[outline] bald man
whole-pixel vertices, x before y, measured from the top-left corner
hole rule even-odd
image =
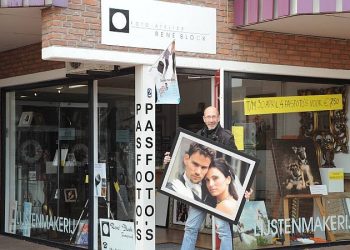
[[[208,106],[204,111],[203,120],[205,124],[205,126],[200,130],[196,133],[213,141],[217,142],[224,145],[234,149],[237,149],[236,144],[235,146],[234,138],[230,130],[223,129],[219,123],[220,119],[220,114],[217,108],[216,108],[212,106]]]
[[[203,119],[205,126],[196,133],[200,135],[213,141],[229,147],[233,149],[237,149],[231,131],[225,129],[221,127],[219,123],[220,119],[220,114],[217,108],[210,106],[204,110]],[[184,237],[182,243],[181,250],[194,250],[196,244],[198,233],[204,220],[206,216],[206,212],[200,210],[190,206],[188,213],[188,217],[185,224],[185,230]],[[233,250],[232,240],[232,236],[230,227],[229,223],[216,217],[216,226],[218,235],[221,241],[220,250]],[[169,163],[171,158],[170,153],[166,152],[164,159],[164,165]]]

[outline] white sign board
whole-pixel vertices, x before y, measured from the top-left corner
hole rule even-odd
[[[104,219],[100,219],[101,241],[101,249],[125,250],[135,250],[135,238],[134,223],[132,222],[121,221]]]
[[[116,1],[101,0],[101,21],[102,27],[101,42],[102,44],[123,46],[140,48],[163,49],[168,46],[171,41],[176,40],[176,50],[180,51],[212,54],[216,54],[216,9],[212,8],[174,3],[159,1],[120,0]]]
[[[323,195],[328,195],[327,186],[325,185],[310,185],[310,190],[311,194],[316,195],[318,194]]]

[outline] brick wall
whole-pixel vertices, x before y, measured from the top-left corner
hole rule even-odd
[[[233,0],[229,0],[227,5],[225,1],[192,0],[190,1],[178,0],[173,2],[212,7],[217,9],[217,55],[204,54],[198,55],[178,52],[177,55],[189,55],[198,57],[250,62],[288,65],[342,69],[350,69],[350,41],[346,40],[326,38],[312,37],[266,32],[250,31],[234,29],[233,20]],[[42,15],[43,19],[43,47],[54,46],[52,45],[101,49],[148,53],[159,53],[159,51],[104,45],[101,44],[101,30],[100,0],[70,0],[68,8],[52,8],[44,10]]]
[[[64,62],[45,61],[41,59],[41,44],[39,43],[37,44],[31,45],[16,49],[3,52],[0,53],[0,79],[21,75],[35,73],[55,69],[64,68],[65,66]]]

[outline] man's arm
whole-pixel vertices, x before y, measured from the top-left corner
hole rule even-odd
[[[235,142],[234,137],[231,131],[226,129],[224,129],[224,134],[226,135],[224,135],[226,139],[225,141],[225,145],[236,150],[237,150],[237,148]]]
[[[237,150],[237,149],[234,139],[233,135],[232,134],[230,140],[229,138],[228,146],[236,150]]]

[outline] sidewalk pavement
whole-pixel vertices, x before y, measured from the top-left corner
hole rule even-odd
[[[60,248],[48,247],[50,246],[48,246],[35,243],[20,239],[17,239],[13,237],[8,236],[0,235],[0,250],[24,250],[22,249],[29,250],[56,250]],[[289,249],[320,250],[337,250],[350,249],[350,245],[345,245],[329,246],[328,244],[326,245],[327,246],[314,248],[312,245],[308,246],[289,247],[285,249]],[[176,244],[157,244],[156,249],[157,250],[176,250],[180,249],[180,245]]]
[[[17,239],[13,237],[8,236],[0,235],[0,250],[47,250],[56,250],[59,248],[54,248],[47,246],[35,243],[30,242],[25,240],[19,239]]]

